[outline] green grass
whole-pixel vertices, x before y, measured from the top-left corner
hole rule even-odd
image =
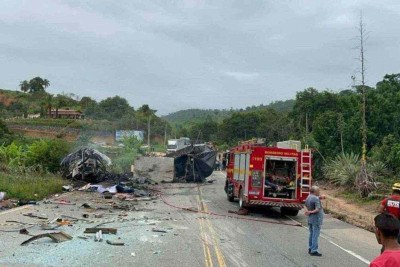
[[[0,191],[6,192],[9,198],[15,198],[21,200],[40,200],[52,194],[58,193],[62,191],[62,186],[65,185],[65,181],[59,176],[52,174],[32,174],[14,175],[10,174],[0,173]]]

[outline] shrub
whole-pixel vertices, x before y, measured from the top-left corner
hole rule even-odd
[[[34,142],[28,147],[27,156],[27,166],[40,166],[44,169],[50,172],[55,172],[59,170],[61,161],[69,152],[70,147],[69,147],[68,143],[62,140],[39,140]]]
[[[341,154],[337,155],[334,159],[330,160],[323,168],[324,173],[328,180],[334,184],[337,185],[346,187],[347,189],[354,190],[356,184],[357,176],[361,170],[361,163],[359,155],[352,153],[348,154]],[[375,161],[371,162],[367,162],[366,169],[371,179],[371,181],[375,181],[381,179],[386,175],[389,175],[385,164],[379,161]]]

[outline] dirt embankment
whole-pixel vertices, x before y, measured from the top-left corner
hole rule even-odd
[[[322,202],[324,208],[326,212],[331,214],[334,217],[351,224],[365,229],[373,232],[373,218],[378,214],[377,210],[379,205],[379,199],[375,202],[366,204],[358,204],[351,200],[348,200],[342,197],[338,197],[338,195],[341,192],[337,189],[322,186],[321,194],[325,195],[327,197]]]
[[[5,94],[0,92],[0,103],[1,103],[6,106],[9,106],[15,102],[15,99]]]

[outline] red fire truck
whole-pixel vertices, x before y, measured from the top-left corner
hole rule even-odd
[[[301,150],[301,142],[292,140],[279,142],[273,147],[268,147],[253,140],[244,142],[233,148],[227,154],[228,161],[227,170],[227,176],[225,190],[229,201],[234,201],[235,198],[239,198],[239,207],[245,207],[254,206],[279,207],[282,214],[296,216],[303,207],[303,203],[309,194],[312,177],[312,157],[311,152],[307,147]]]

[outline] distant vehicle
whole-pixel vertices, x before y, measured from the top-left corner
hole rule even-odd
[[[225,189],[229,202],[239,197],[239,206],[244,208],[251,206],[279,207],[282,214],[296,216],[310,192],[312,173],[312,155],[310,149],[301,149],[301,142],[290,140],[288,141],[278,142],[275,147],[269,147],[252,142],[244,142],[230,150],[228,154],[227,175]]]
[[[184,137],[182,137],[178,139],[172,139],[168,140],[167,151],[167,153],[175,152],[191,145],[191,143],[190,138]]]

